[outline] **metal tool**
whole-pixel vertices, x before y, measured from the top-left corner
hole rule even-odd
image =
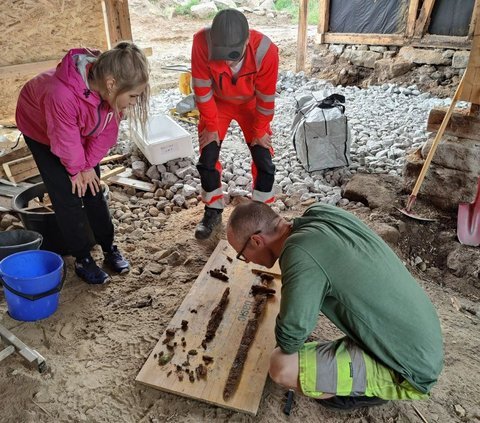
[[[451,103],[438,131],[437,132],[429,152],[426,158],[411,194],[408,199],[406,207],[403,209],[397,209],[402,213],[409,217],[419,220],[426,221],[434,221],[435,219],[426,218],[415,215],[412,211],[412,208],[415,203],[417,196],[433,157],[440,142],[458,100],[462,92],[466,72],[465,72],[457,88]]]
[[[471,246],[480,246],[480,176],[478,179],[477,191],[475,199],[473,203],[460,203],[458,207],[457,222],[457,236],[460,242],[460,243]]]
[[[40,354],[36,351],[30,348],[8,330],[4,326],[0,325],[0,337],[4,343],[8,345],[7,347],[0,352],[0,361],[1,361],[16,351],[25,359],[31,364],[35,364],[37,368],[40,373],[45,371],[47,367],[45,358]]]
[[[287,393],[287,397],[285,405],[283,410],[284,414],[285,414],[288,416],[290,415],[292,406],[293,404],[294,395],[295,391],[293,389],[289,389]]]

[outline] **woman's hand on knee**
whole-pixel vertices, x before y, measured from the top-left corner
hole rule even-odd
[[[81,172],[81,173],[83,180],[85,192],[84,190],[83,195],[85,194],[87,188],[90,188],[91,192],[93,195],[97,194],[100,190],[100,180],[94,169],[93,168]]]
[[[83,174],[79,173],[77,175],[69,177],[72,185],[72,194],[76,194],[79,198],[83,197],[86,188],[85,188],[82,175]]]

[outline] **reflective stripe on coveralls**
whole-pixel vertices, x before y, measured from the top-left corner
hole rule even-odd
[[[210,208],[220,209],[224,209],[224,199],[223,194],[222,187],[210,192],[206,192],[203,188],[201,191],[201,197],[203,202]]]

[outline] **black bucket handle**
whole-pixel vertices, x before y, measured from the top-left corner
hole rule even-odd
[[[31,301],[35,301],[41,299],[59,292],[62,290],[66,277],[67,272],[65,260],[62,257],[63,265],[63,274],[61,280],[57,286],[45,292],[37,294],[26,294],[18,291],[9,286],[3,279],[4,278],[0,277],[0,284],[6,289],[12,293],[18,296]]]

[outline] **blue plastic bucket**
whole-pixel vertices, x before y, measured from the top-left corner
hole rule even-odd
[[[32,250],[12,254],[0,261],[0,280],[3,286],[9,314],[14,319],[22,321],[35,321],[49,317],[58,309],[59,293],[63,286],[66,274],[66,269],[62,257],[54,252],[39,250]]]

